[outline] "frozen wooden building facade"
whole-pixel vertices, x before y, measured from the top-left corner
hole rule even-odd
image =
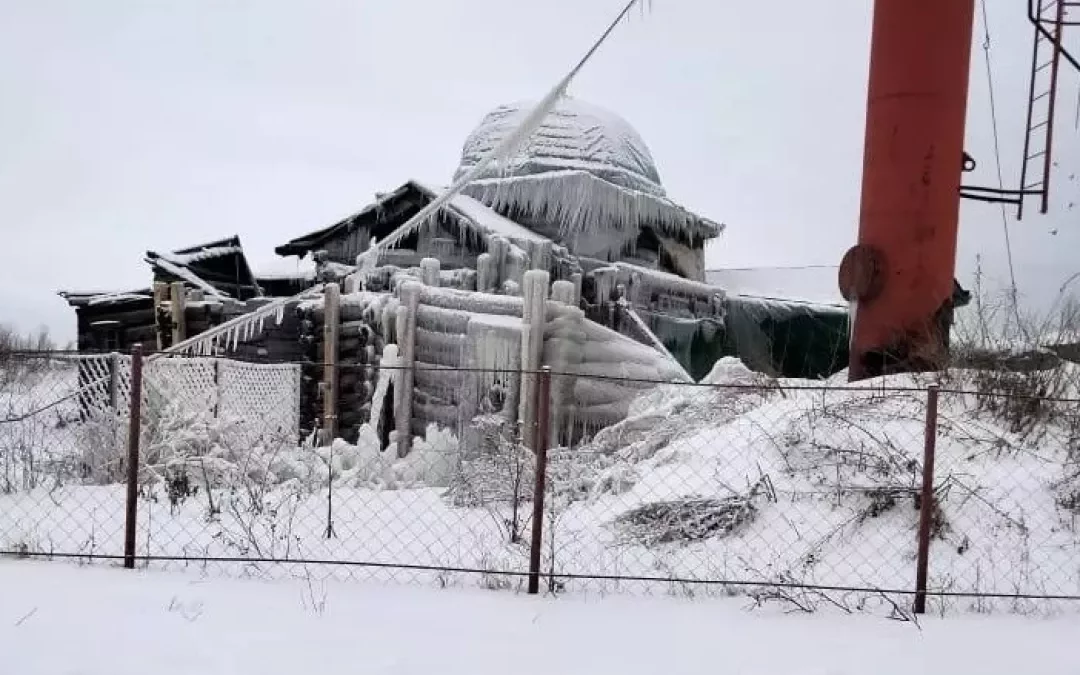
[[[784,300],[757,298],[755,314],[740,310],[747,300],[706,279],[703,249],[723,228],[668,198],[646,145],[624,120],[601,109],[567,98],[546,118],[515,161],[482,174],[417,230],[402,232],[404,224],[439,195],[441,189],[410,180],[344,220],[288,241],[275,250],[280,256],[301,259],[307,272],[274,276],[253,272],[237,237],[164,254],[148,252],[152,286],[120,294],[64,293],[78,314],[80,349],[125,349],[137,341],[163,348],[307,288],[317,291],[290,306],[281,323],[270,322],[207,348],[265,361],[307,361],[302,422],[308,429],[333,424],[335,433],[349,439],[369,423],[387,444],[394,429],[402,451],[432,423],[462,431],[477,413],[499,411],[512,420],[530,421],[529,377],[511,372],[548,366],[579,377],[558,376],[553,392],[555,433],[564,438],[581,436],[620,419],[648,380],[699,379],[721,355],[747,356],[755,368],[779,375],[827,375],[846,359],[846,339],[837,337],[837,326],[847,325],[843,308],[808,305],[798,314],[829,319],[817,325],[836,358],[815,362],[812,372],[793,372],[801,359],[777,358],[776,348],[758,342],[793,316]],[[496,107],[465,140],[459,176],[509,131],[528,103]],[[320,363],[335,362],[338,375],[330,387]],[[732,323],[754,322],[757,332]]]
[[[298,266],[295,272],[279,271],[257,275],[252,271],[238,236],[224,239],[167,253],[147,252],[144,260],[150,267],[149,284],[143,288],[117,292],[83,291],[61,291],[60,295],[76,310],[78,349],[84,352],[129,351],[134,344],[142,344],[146,350],[159,350],[251,311],[275,297],[290,296],[315,284],[314,266]],[[264,360],[287,360],[300,357],[295,338],[295,321],[290,321],[282,328],[270,328],[267,335],[261,335],[245,343],[245,357]]]

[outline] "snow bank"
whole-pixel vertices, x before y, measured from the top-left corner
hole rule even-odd
[[[700,384],[709,385],[763,385],[766,380],[762,375],[751,370],[745,366],[741,360],[735,357],[723,357],[716,362],[708,374],[700,380]]]
[[[605,575],[633,570],[688,579],[727,579],[903,589],[912,589],[925,417],[925,377],[900,376],[867,382],[846,391],[810,389],[812,382],[761,382],[734,361],[720,362],[706,379],[719,387],[664,387],[642,394],[625,420],[598,433],[590,444],[560,458],[573,465],[562,487],[556,479],[553,489],[569,498],[564,517],[575,524],[555,540],[564,573]],[[942,393],[935,484],[940,495],[930,565],[930,588],[951,592],[1073,594],[1080,592],[1080,575],[1072,559],[1080,539],[1075,525],[1080,495],[1074,440],[1080,413],[1076,403],[1021,405],[1030,399]],[[712,503],[737,497],[749,500],[754,512],[740,527],[696,541],[645,546],[620,539],[618,524],[630,512],[647,512],[649,505]],[[1050,607],[1050,602],[942,600],[949,607],[1022,611]],[[945,376],[948,386],[972,385],[972,373],[952,372]],[[1018,423],[1017,415],[1039,415],[1036,425]],[[646,540],[666,541],[661,531]]]

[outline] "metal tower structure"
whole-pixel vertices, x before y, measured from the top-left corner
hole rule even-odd
[[[1023,215],[1025,198],[1036,197],[1042,214],[1048,210],[1053,162],[1053,134],[1062,59],[1080,71],[1080,63],[1064,45],[1065,28],[1080,24],[1080,17],[1070,17],[1070,10],[1080,10],[1080,0],[1029,0],[1028,15],[1034,34],[1023,159],[1018,189],[961,186],[961,174],[975,169],[975,160],[963,150],[975,0],[875,0],[858,243],[842,259],[839,288],[852,306],[849,379],[856,380],[894,372],[933,370],[946,364],[955,290],[954,278],[960,198],[1016,205],[1018,219]]]
[[[1017,219],[1022,220],[1028,198],[1037,198],[1040,214],[1049,212],[1051,175],[1054,164],[1053,143],[1062,61],[1080,72],[1080,60],[1069,49],[1065,42],[1069,27],[1080,25],[1080,0],[1028,0],[1027,17],[1033,29],[1032,54],[1029,77],[1025,132],[1018,188],[1006,189],[965,185],[961,189],[961,197],[980,201],[1010,204],[1017,207]],[[964,172],[974,169],[974,160],[966,156]]]
[[[975,0],[875,0],[871,49],[858,243],[845,256],[840,268],[840,289],[852,305],[849,379],[856,380],[892,372],[934,369],[944,363],[953,295],[965,123],[973,31]]]
[[[1022,219],[1025,195],[1038,196],[1040,213],[1046,214],[1048,210],[1051,179],[1054,122],[1057,106],[1058,84],[1061,62],[1064,58],[1080,71],[1080,64],[1063,46],[1063,36],[1066,26],[1080,25],[1080,21],[1068,18],[1068,9],[1080,8],[1080,2],[1061,0],[1029,0],[1028,17],[1034,28],[1034,35],[1023,159],[1021,166],[1020,188],[1021,194],[1017,203],[1017,218]]]

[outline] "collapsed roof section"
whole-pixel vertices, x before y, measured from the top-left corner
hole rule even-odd
[[[155,281],[180,281],[213,297],[245,300],[262,296],[263,292],[253,274],[245,256],[239,237],[234,236],[200,245],[177,250],[169,254],[162,254],[152,251],[147,251],[145,260],[153,269]]]

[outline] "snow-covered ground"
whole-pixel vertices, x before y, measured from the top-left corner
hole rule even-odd
[[[0,560],[0,671],[25,675],[127,675],[234,674],[281,675],[357,673],[504,675],[642,674],[839,675],[938,673],[961,675],[1074,674],[1080,664],[1075,647],[1080,620],[997,617],[924,618],[916,624],[824,611],[814,615],[787,615],[775,610],[744,611],[738,600],[719,600],[534,598],[507,593],[372,586],[299,579],[269,582]]]
[[[562,594],[645,593],[694,598],[736,595],[802,609],[835,606],[888,614],[911,603],[905,593],[780,590],[774,584],[802,584],[910,591],[913,587],[927,379],[896,377],[851,389],[820,390],[822,383],[771,382],[726,361],[708,379],[714,386],[662,386],[636,401],[627,420],[603,431],[584,446],[552,450],[542,569],[553,573]],[[361,443],[320,449],[229,444],[229,428],[179,423],[143,445],[155,455],[139,492],[138,555],[231,558],[227,564],[154,559],[152,569],[198,569],[265,578],[285,578],[298,568],[254,559],[280,558],[365,563],[321,566],[312,572],[318,578],[408,581],[432,587],[519,589],[527,567],[532,455],[517,465],[505,454],[463,464],[454,438],[432,432],[405,461],[379,451],[372,434],[361,435]],[[935,483],[938,493],[929,570],[931,591],[964,594],[1080,595],[1080,463],[1080,410],[1074,402],[1031,408],[1027,399],[943,393],[941,398]],[[29,466],[16,452],[14,466],[40,479],[0,495],[0,551],[115,556],[123,551],[124,488],[119,479],[80,481],[76,472],[54,473],[79,446],[78,424],[43,429],[49,464]],[[932,611],[1046,613],[1080,610],[1080,602],[960,596],[930,599]],[[944,385],[987,390],[973,373],[953,372]],[[188,469],[183,486],[165,481],[179,465]],[[0,451],[14,446],[0,434]],[[512,493],[522,498],[515,515]]]

